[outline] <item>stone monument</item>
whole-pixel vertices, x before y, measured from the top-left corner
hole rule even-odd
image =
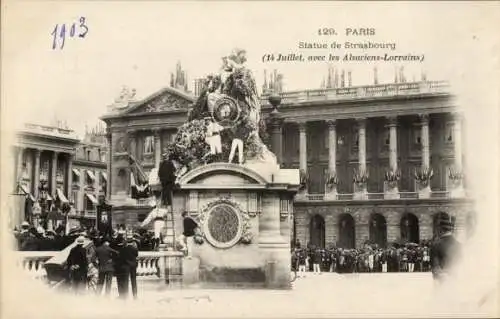
[[[265,146],[265,127],[260,117],[261,106],[252,72],[245,67],[246,55],[245,50],[235,49],[229,56],[225,57],[219,74],[207,76],[204,88],[190,111],[188,121],[180,127],[174,141],[167,149],[167,155],[172,155],[180,165],[177,183],[178,187],[174,194],[174,205],[176,232],[181,235],[183,231],[182,211],[187,211],[197,222],[199,227],[191,257],[186,259],[184,272],[197,273],[196,278],[201,286],[233,287],[238,286],[277,288],[290,288],[291,251],[290,246],[293,211],[293,198],[299,187],[300,181],[299,171],[295,169],[281,169],[274,154]]]

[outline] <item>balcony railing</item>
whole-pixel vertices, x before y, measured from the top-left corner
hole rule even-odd
[[[332,200],[332,198],[324,194],[305,194],[305,196],[297,195],[296,200],[301,201],[305,200],[308,201],[317,201]],[[450,198],[450,191],[432,191],[429,198],[436,199],[445,199]],[[399,192],[399,199],[405,199],[403,200],[412,199],[418,199],[419,197],[418,192]],[[354,193],[341,193],[336,195],[336,200],[347,201],[354,200]],[[367,200],[382,200],[386,199],[384,193],[367,193]],[[466,197],[470,197],[470,193],[466,193]]]
[[[281,103],[286,104],[315,101],[330,100],[343,100],[360,99],[378,97],[389,97],[406,96],[426,94],[446,94],[450,93],[450,87],[447,81],[424,81],[423,82],[397,83],[361,86],[357,87],[334,88],[296,91],[291,91],[280,93],[282,99]],[[267,94],[261,96],[261,105],[269,105]]]

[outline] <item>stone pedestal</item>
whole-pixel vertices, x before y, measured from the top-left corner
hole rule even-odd
[[[431,197],[431,189],[429,183],[425,185],[418,185],[418,198],[421,199],[427,199]]]
[[[396,186],[392,185],[389,184],[392,184],[388,182],[384,182],[384,199],[399,199],[400,197],[399,190],[396,183]]]
[[[336,186],[331,186],[333,187],[327,187],[326,189],[325,196],[325,200],[337,200],[338,191]]]
[[[289,241],[291,228],[279,219],[289,210],[291,205],[281,205],[284,198],[289,199],[297,192],[299,184],[299,171],[294,169],[280,169],[275,165],[267,165],[267,170],[255,170],[244,165],[225,163],[214,163],[193,169],[179,179],[180,189],[174,193],[174,201],[185,202],[185,206],[178,209],[190,211],[193,218],[199,223],[204,244],[194,244],[192,254],[194,260],[199,260],[199,284],[203,287],[257,287],[277,289],[290,287],[290,257]],[[186,258],[186,267],[190,267],[195,273],[196,265]],[[182,229],[182,223],[180,219],[176,224],[178,234]],[[198,277],[193,273],[186,278],[193,282]],[[196,213],[192,208],[197,207]]]
[[[366,200],[368,199],[367,184],[365,183],[354,183],[354,190],[353,199],[356,200]]]
[[[453,198],[461,198],[465,197],[465,189],[464,189],[462,181],[461,180],[459,181],[454,181],[452,184],[452,186],[450,192],[450,197]]]

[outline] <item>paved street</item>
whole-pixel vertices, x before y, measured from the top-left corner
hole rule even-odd
[[[295,282],[293,290],[285,291],[255,290],[232,290],[171,289],[160,291],[149,285],[142,285],[139,290],[139,300],[124,302],[116,299],[116,295],[110,299],[91,297],[60,296],[49,298],[46,294],[47,306],[56,300],[67,305],[63,308],[56,306],[45,309],[39,308],[35,313],[40,314],[46,311],[55,311],[59,314],[68,312],[71,317],[80,318],[91,316],[111,318],[154,317],[192,317],[215,318],[244,316],[249,317],[281,317],[285,318],[300,317],[374,317],[414,317],[446,315],[484,317],[484,310],[478,312],[477,303],[471,309],[471,302],[463,303],[453,300],[448,308],[453,307],[453,312],[436,308],[442,301],[436,302],[440,293],[435,289],[429,273],[412,273],[341,275],[327,273],[320,275],[308,274],[307,278],[300,278]],[[28,309],[17,309],[24,311]]]

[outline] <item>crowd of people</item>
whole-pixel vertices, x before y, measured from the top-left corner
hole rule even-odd
[[[17,246],[17,250],[22,251],[58,251],[62,250],[75,241],[79,235],[83,234],[97,243],[98,239],[103,237],[103,233],[98,231],[95,227],[87,227],[81,226],[66,230],[66,227],[62,225],[53,230],[47,230],[41,226],[36,227],[26,221],[18,228],[14,229],[13,233]],[[154,236],[153,232],[146,229],[136,229],[127,231],[131,233],[140,251],[154,251],[157,245],[154,240]],[[121,225],[114,229],[110,232],[115,236],[119,233],[127,232],[125,225]]]
[[[119,232],[110,237],[100,237],[94,240],[95,245],[91,245],[89,251],[84,245],[86,241],[91,239],[82,234],[76,240],[76,244],[70,251],[67,260],[68,276],[68,280],[75,292],[79,293],[86,290],[87,287],[100,295],[105,287],[105,294],[109,296],[111,292],[113,277],[116,277],[119,298],[128,299],[129,291],[131,285],[133,298],[137,299],[137,285],[138,245],[132,233],[127,233]]]
[[[431,270],[430,257],[430,243],[425,243],[417,244],[411,243],[403,245],[394,245],[388,248],[380,248],[375,245],[366,245],[361,249],[346,249],[333,247],[326,249],[313,247],[301,248],[299,244],[293,249],[292,256],[292,269],[298,271],[300,276],[305,275],[305,272],[312,272],[316,274],[323,272],[352,273],[383,272],[425,272]]]

